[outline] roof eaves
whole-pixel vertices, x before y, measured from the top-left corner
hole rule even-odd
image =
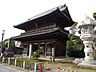
[[[59,6],[49,10],[39,14],[30,18],[26,21],[20,24],[16,25],[15,25],[12,27],[19,28],[17,27],[23,24],[36,19],[42,17],[51,13],[57,10],[58,9],[61,11],[65,9],[66,8],[66,4]]]
[[[55,30],[50,31],[52,30],[49,31],[36,33],[32,34],[28,34],[16,36],[12,38],[13,40],[17,38],[21,38],[29,36],[33,36],[45,34],[54,32],[58,30],[59,29],[53,29]]]

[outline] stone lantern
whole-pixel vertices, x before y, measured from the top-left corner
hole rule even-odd
[[[79,62],[79,65],[94,65],[95,63],[93,52],[93,42],[95,38],[95,36],[94,29],[96,25],[96,21],[88,17],[86,17],[85,20],[78,24],[78,27],[80,30],[81,31],[80,38],[82,40],[84,44],[84,51],[85,55],[84,62],[83,60],[80,64]]]
[[[73,62],[73,63],[84,66],[89,66],[96,67],[96,56],[95,58],[96,54],[96,51],[95,53],[96,49],[96,20],[94,20],[88,17],[86,17],[84,21],[82,21],[75,26],[73,26],[75,25],[71,26],[70,30],[73,30],[71,32],[69,31],[71,33],[75,35],[75,34],[79,29],[80,33],[79,32],[80,36],[79,34],[81,40],[83,41],[84,45],[84,49],[85,57],[83,58],[76,58]]]

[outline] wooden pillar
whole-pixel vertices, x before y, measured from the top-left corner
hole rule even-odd
[[[29,50],[28,52],[29,48],[28,50],[29,47],[27,43],[27,57],[29,54]]]
[[[46,53],[47,43],[45,43],[45,55],[46,57]]]
[[[52,61],[55,61],[55,48],[52,48]]]
[[[38,49],[40,49],[40,43],[38,43]]]
[[[30,42],[29,49],[29,59],[31,59],[32,51],[32,44]]]

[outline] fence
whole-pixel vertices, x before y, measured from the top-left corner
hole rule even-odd
[[[37,63],[31,62],[20,60],[13,58],[6,58],[2,57],[4,58],[0,59],[0,62],[9,64],[10,65],[11,65],[23,68],[24,69],[30,70],[31,72],[31,70],[35,72],[80,72],[82,71],[78,71],[71,69],[69,69],[64,67],[62,68],[60,64],[56,65],[52,65],[52,64],[47,62],[45,63]]]

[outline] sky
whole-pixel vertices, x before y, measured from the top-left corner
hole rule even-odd
[[[88,16],[92,18],[92,15],[95,11],[96,13],[96,0],[0,0],[0,40],[1,42],[2,34],[2,30],[5,30],[4,39],[10,38],[14,36],[20,35],[22,31],[23,33],[24,31],[14,28],[13,26],[21,23],[26,21],[33,16],[34,16],[46,11],[55,7],[59,7],[58,6],[66,4],[67,5],[71,16],[73,20],[74,21],[79,22],[77,21],[81,21],[87,16]]]

